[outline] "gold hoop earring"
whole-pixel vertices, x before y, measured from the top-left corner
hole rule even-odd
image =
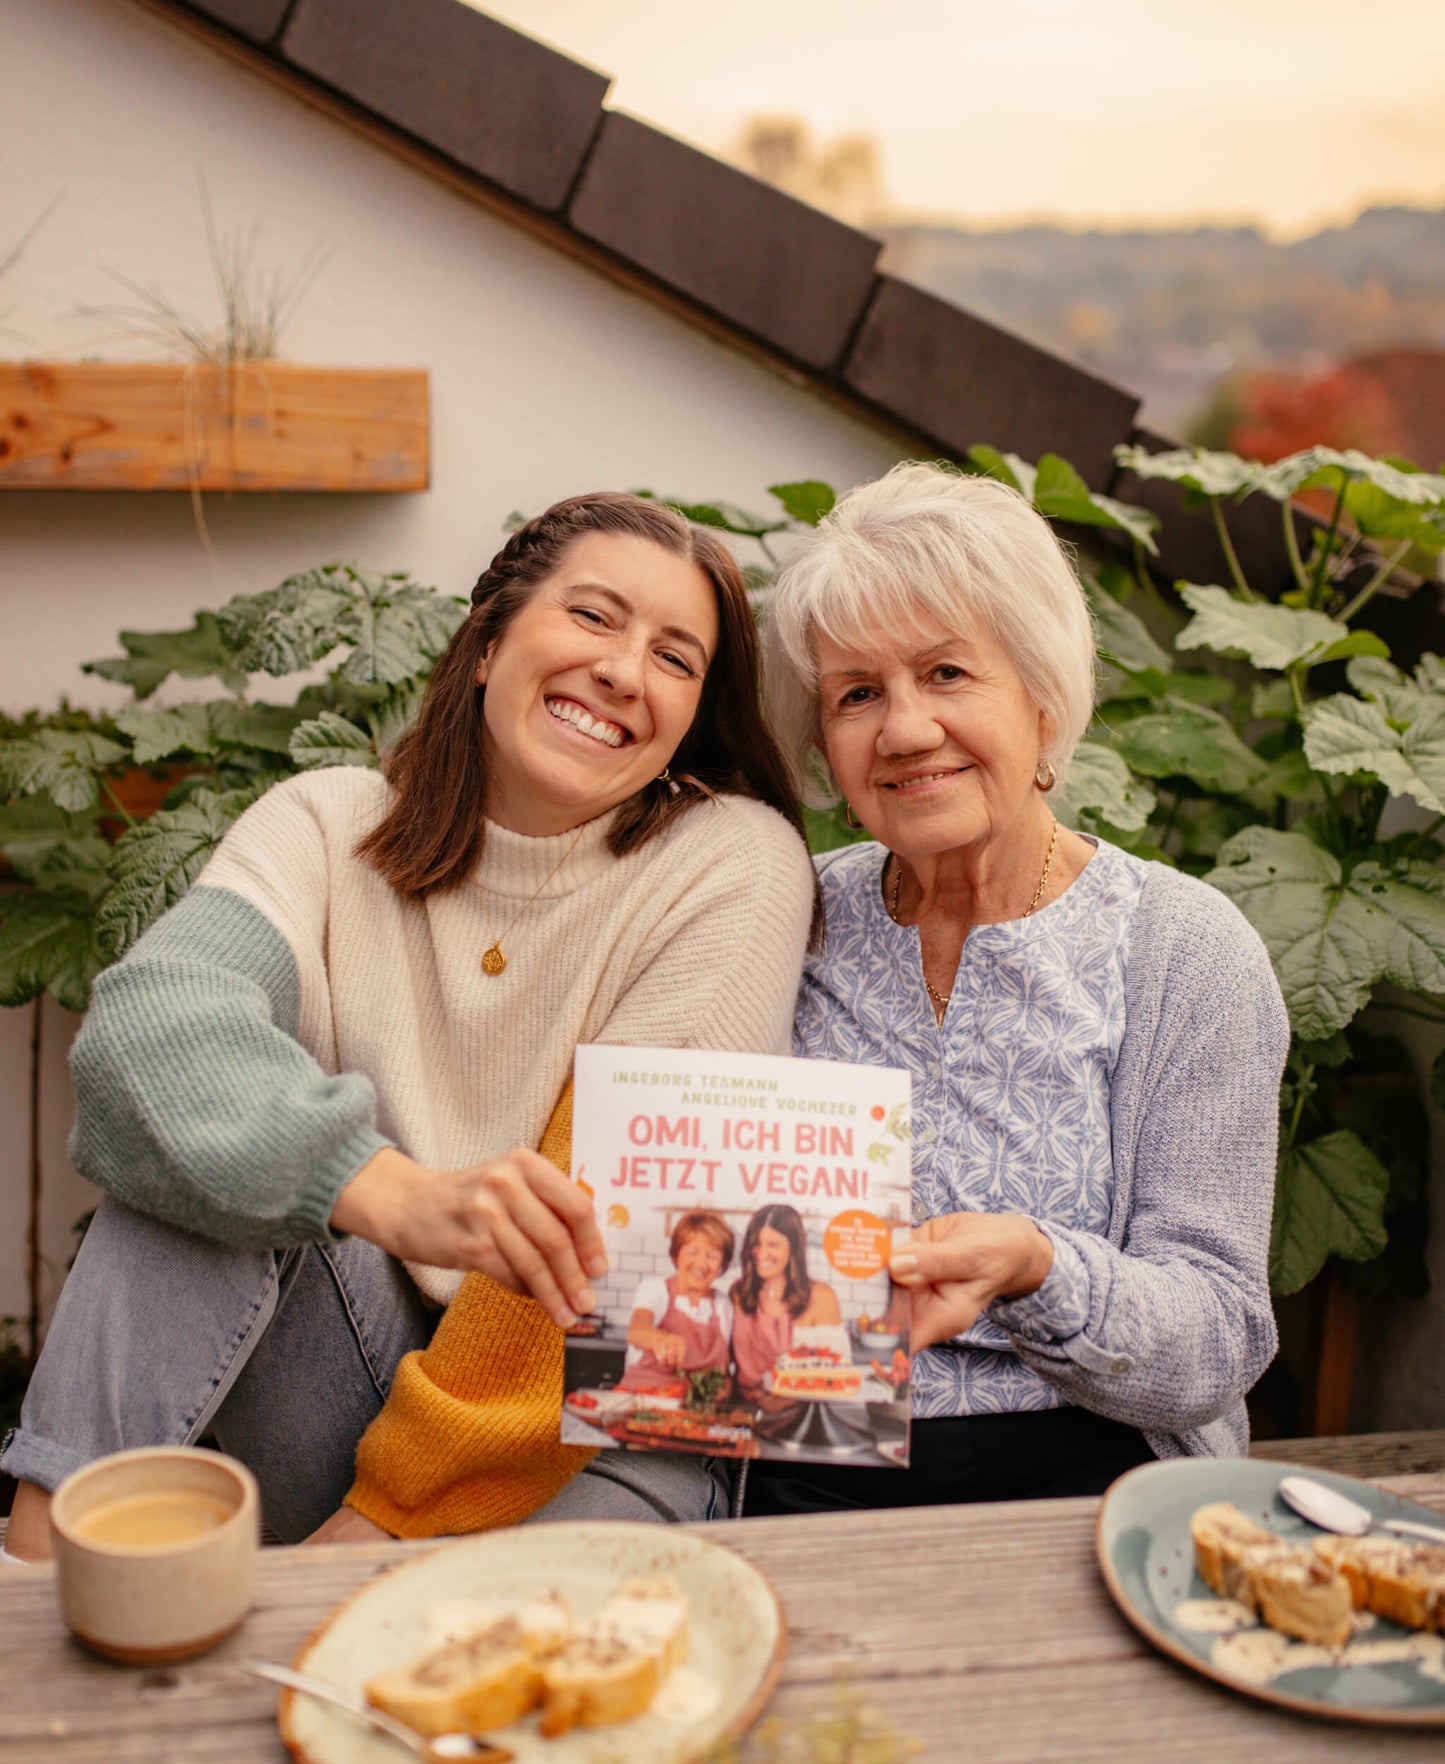
[[[670,781],[670,768],[665,766],[663,772],[657,776],[655,781],[659,783],[666,783]]]
[[[845,822],[852,830],[862,830],[863,823],[855,817],[850,804],[844,800]]]
[[[1041,792],[1046,793],[1054,787],[1057,777],[1055,768],[1050,760],[1043,758],[1036,767],[1035,780],[1036,786]]]

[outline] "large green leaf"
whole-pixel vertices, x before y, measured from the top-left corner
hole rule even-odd
[[[207,705],[209,727],[218,751],[225,754],[232,750],[244,750],[257,754],[288,754],[291,733],[303,719],[303,714],[296,706],[265,703],[238,703],[224,699]]]
[[[23,738],[0,741],[0,795],[24,796],[45,790],[62,809],[78,813],[95,807],[99,797],[97,775],[128,757],[125,747],[93,731],[45,728]]]
[[[1213,497],[1247,494],[1258,486],[1263,468],[1256,462],[1247,461],[1232,453],[1180,448],[1156,454],[1139,445],[1119,445],[1114,448],[1114,460],[1122,468],[1141,478],[1174,482],[1199,495]]]
[[[76,894],[93,899],[108,883],[107,868],[111,848],[96,831],[96,814],[65,812],[46,796],[30,796],[0,807],[0,850],[16,875],[33,884],[40,892]]]
[[[1445,548],[1445,511],[1438,506],[1422,506],[1399,499],[1369,481],[1354,481],[1348,485],[1345,496],[1345,510],[1355,527],[1369,538],[1398,542],[1407,540],[1420,549],[1433,555]]]
[[[1207,790],[1235,794],[1257,784],[1265,774],[1266,764],[1242,743],[1224,717],[1202,708],[1184,707],[1146,714],[1121,726],[1112,743],[1134,771],[1150,778],[1185,777]]]
[[[115,722],[134,742],[133,757],[138,764],[148,765],[180,753],[207,757],[233,748],[287,754],[291,733],[303,718],[294,707],[220,699],[203,703],[189,702],[164,711],[130,707],[118,714]]]
[[[1325,801],[1325,791],[1316,770],[1312,768],[1306,755],[1298,746],[1291,746],[1268,761],[1266,773],[1256,788],[1289,801],[1318,803]]]
[[[1130,673],[1151,669],[1166,675],[1171,665],[1171,659],[1139,618],[1090,577],[1084,577],[1085,593],[1096,625],[1100,655]]]
[[[1078,827],[1081,816],[1104,821],[1124,831],[1139,831],[1147,825],[1156,801],[1153,791],[1132,777],[1120,754],[1096,742],[1086,740],[1079,743],[1069,767],[1050,801],[1055,813],[1064,826]]]
[[[121,632],[118,637],[127,654],[83,664],[82,671],[130,686],[138,699],[146,699],[173,672],[186,677],[219,677],[232,692],[244,689],[247,675],[237,667],[233,651],[214,612],[200,612],[189,629],[175,632]]]
[[[1355,1262],[1380,1254],[1388,1240],[1383,1214],[1389,1185],[1389,1172],[1353,1131],[1341,1130],[1284,1151],[1279,1158],[1269,1260],[1272,1290],[1283,1295],[1297,1291],[1315,1276],[1331,1254]]]
[[[836,503],[836,494],[833,488],[825,482],[813,480],[769,486],[769,493],[779,501],[790,518],[815,527],[829,513]]]
[[[991,445],[979,443],[968,448],[966,457],[986,475],[994,477],[1033,501],[1037,468],[1017,454],[1001,451]]]
[[[1402,729],[1392,725],[1379,705],[1343,693],[1323,700],[1311,708],[1305,721],[1304,746],[1309,762],[1320,772],[1375,775],[1394,795],[1409,796],[1434,813],[1445,813],[1445,700],[1425,702],[1414,720]]]
[[[1379,705],[1387,719],[1401,729],[1419,716],[1432,704],[1445,703],[1445,670],[1437,656],[1427,653],[1421,658],[1412,676],[1408,676],[1389,662],[1370,655],[1350,660],[1346,670],[1350,683],[1361,696]]]
[[[1283,671],[1295,663],[1319,656],[1351,635],[1347,627],[1317,611],[1295,609],[1263,601],[1244,602],[1219,587],[1179,583],[1180,596],[1195,615],[1175,639],[1177,649],[1204,648],[1225,655],[1245,657],[1262,670]]]
[[[425,695],[426,685],[425,680],[416,679],[403,682],[388,690],[384,697],[366,708],[364,716],[378,753],[394,744],[416,718]]]
[[[694,524],[723,530],[742,537],[759,538],[788,529],[788,519],[776,520],[756,514],[725,501],[689,502],[659,496],[651,490],[641,489],[632,493],[646,499],[660,501]]]
[[[1363,629],[1356,629],[1314,658],[1311,665],[1351,659],[1355,657],[1366,657],[1388,660],[1391,652],[1388,645],[1374,632]]]
[[[278,587],[256,594],[235,596],[221,607],[218,618],[223,637],[247,672],[264,671],[277,677],[304,669],[328,656],[341,640],[342,621],[351,603],[344,566],[326,566],[285,579]]]
[[[168,709],[150,710],[132,706],[120,712],[116,718],[117,726],[133,740],[132,757],[138,765],[147,765],[181,752],[204,756],[213,752],[216,745],[206,704],[190,702]]]
[[[1422,472],[1408,471],[1355,449],[1339,450],[1325,446],[1315,446],[1289,456],[1261,470],[1256,486],[1273,499],[1283,501],[1304,489],[1321,488],[1338,491],[1342,485],[1359,483],[1371,486],[1385,501],[1367,505],[1383,509],[1390,504],[1406,508],[1437,509],[1445,504],[1445,477]]]
[[[341,638],[353,647],[341,669],[342,677],[357,684],[393,685],[428,671],[468,612],[463,603],[418,586],[404,576],[354,570],[349,572],[354,591],[351,605],[341,622]]]
[[[1049,453],[1039,460],[1032,493],[1034,504],[1049,520],[1125,531],[1150,553],[1158,555],[1153,534],[1159,519],[1149,511],[1092,493],[1077,470],[1059,456]]]
[[[113,887],[101,902],[96,919],[96,939],[107,960],[118,959],[166,909],[182,898],[231,824],[255,798],[255,791],[232,791],[218,795],[208,790],[199,790],[178,808],[162,810],[127,831],[115,847],[112,861]]]
[[[340,765],[376,766],[377,761],[371,737],[349,720],[332,711],[323,711],[319,717],[300,723],[291,737],[290,753],[297,765],[305,769],[317,769]]]
[[[1445,991],[1445,876],[1421,861],[1358,865],[1347,877],[1338,859],[1301,835],[1253,825],[1230,839],[1219,851],[1219,865],[1204,878],[1234,901],[1260,934],[1268,949],[1297,1035],[1320,1041],[1348,1024],[1383,978],[1413,991]]]
[[[21,1005],[47,990],[66,1008],[78,1012],[87,1007],[91,981],[105,964],[96,947],[90,903],[83,896],[19,891],[0,896],[0,1005],[11,1007]]]

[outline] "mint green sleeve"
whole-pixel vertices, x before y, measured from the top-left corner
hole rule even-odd
[[[330,1236],[329,1215],[344,1183],[389,1141],[376,1129],[376,1097],[369,1079],[357,1074],[330,1075],[296,1039],[300,986],[296,959],[286,938],[258,908],[228,888],[200,885],[161,918],[121,961],[100,976],[71,1057],[78,1106],[69,1152],[76,1168],[123,1203],[197,1233],[239,1247],[277,1247]]]

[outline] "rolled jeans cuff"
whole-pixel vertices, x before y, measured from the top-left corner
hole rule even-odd
[[[51,1493],[67,1476],[91,1460],[87,1454],[69,1449],[21,1427],[16,1427],[9,1432],[0,1451],[0,1469],[18,1480],[32,1483]]]

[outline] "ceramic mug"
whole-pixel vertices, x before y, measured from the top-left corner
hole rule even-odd
[[[96,1460],[70,1475],[54,1492],[50,1509],[62,1617],[77,1639],[96,1654],[127,1664],[165,1664],[195,1657],[217,1644],[239,1624],[251,1605],[254,1561],[259,1541],[259,1496],[255,1479],[242,1463],[205,1449],[161,1447],[125,1451]]]

